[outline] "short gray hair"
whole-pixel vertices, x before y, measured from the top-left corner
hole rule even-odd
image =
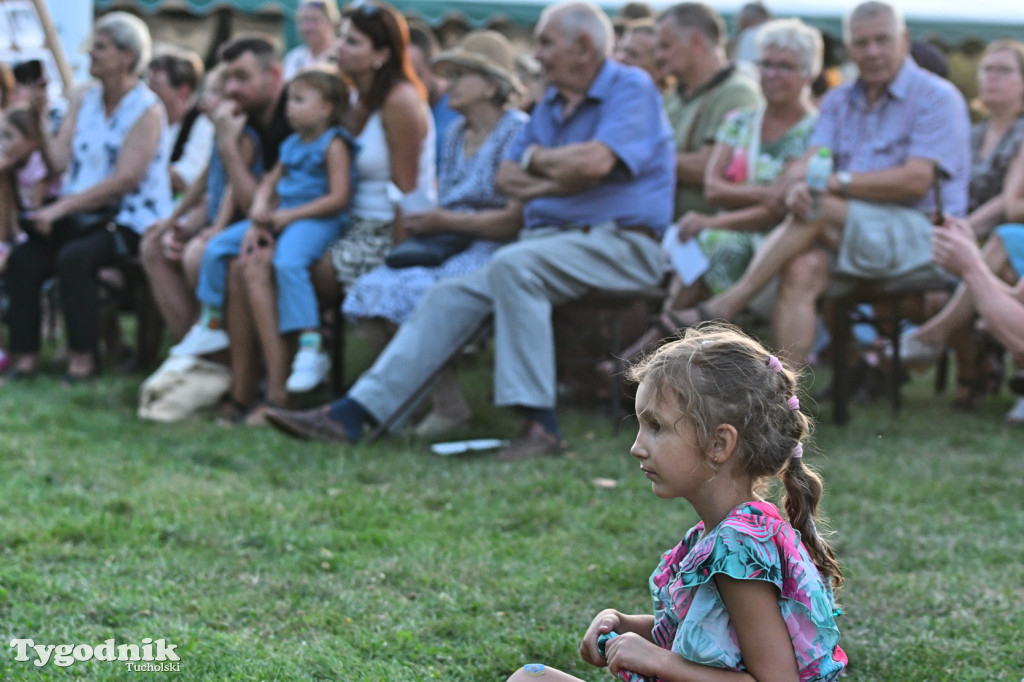
[[[117,49],[130,52],[135,56],[130,69],[137,76],[150,61],[151,45],[151,38],[148,28],[142,19],[130,13],[121,11],[115,11],[104,15],[95,24],[94,33],[102,33],[108,37]]]
[[[822,35],[819,30],[809,26],[797,18],[772,20],[762,25],[758,30],[756,41],[757,52],[760,58],[766,49],[772,48],[789,50],[797,55],[801,72],[805,77],[815,78],[820,74],[823,63],[824,47]]]
[[[587,35],[591,40],[599,54],[606,58],[612,54],[614,33],[612,23],[605,12],[592,2],[577,0],[566,0],[549,6],[541,13],[541,19],[549,19],[553,16],[558,16],[558,25],[562,32],[570,39],[574,39],[582,35]]]
[[[868,19],[886,15],[892,18],[897,37],[906,32],[906,25],[902,12],[894,6],[878,0],[870,0],[853,8],[843,19],[843,32],[844,42],[849,44],[852,37],[851,28],[852,24]]]

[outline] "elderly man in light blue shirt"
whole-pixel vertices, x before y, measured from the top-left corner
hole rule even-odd
[[[430,290],[378,359],[342,399],[322,408],[304,411],[269,410],[268,417],[276,427],[299,437],[350,443],[358,440],[366,423],[389,419],[471,330],[493,314],[495,338],[495,403],[520,408],[525,420],[523,431],[498,457],[506,460],[555,455],[567,450],[555,415],[556,387],[552,307],[579,298],[596,288],[635,289],[657,284],[662,272],[658,237],[671,220],[675,182],[672,135],[656,87],[644,71],[609,60],[613,31],[605,13],[589,2],[568,1],[546,8],[536,28],[536,54],[551,87],[498,171],[496,184],[500,192],[525,203],[524,230],[519,242],[500,248],[489,264],[465,276],[444,280]]]
[[[845,19],[844,32],[849,55],[859,68],[859,78],[827,93],[804,161],[791,170],[794,183],[788,197],[789,215],[770,235],[740,280],[733,287],[696,308],[678,314],[679,322],[689,324],[708,318],[731,318],[778,272],[783,274],[773,322],[776,345],[797,363],[804,362],[816,333],[816,299],[826,290],[833,274],[872,279],[906,275],[931,267],[931,212],[937,207],[933,184],[939,174],[945,213],[963,217],[967,208],[970,165],[968,110],[965,101],[952,84],[918,67],[909,56],[909,38],[901,13],[889,4],[871,1],[857,5]],[[813,198],[804,180],[808,159],[824,148],[830,149],[836,162],[817,216],[812,217]]]

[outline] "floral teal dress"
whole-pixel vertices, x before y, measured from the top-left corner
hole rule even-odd
[[[649,582],[654,604],[655,624],[652,633],[655,643],[699,664],[735,671],[745,671],[736,634],[713,578],[718,573],[740,580],[764,580],[776,585],[780,594],[778,602],[792,640],[802,682],[836,679],[848,664],[847,656],[838,645],[839,632],[834,619],[839,615],[830,586],[823,580],[800,540],[800,534],[782,518],[775,506],[766,502],[748,502],[737,507],[716,527],[705,536],[703,521],[692,528],[681,543],[663,555]],[[645,682],[650,679],[621,670],[618,677],[628,682]]]
[[[750,164],[748,157],[756,126],[761,125],[757,110],[740,110],[728,114],[716,134],[716,143],[731,147],[733,152],[725,172],[726,179],[735,184],[769,185],[775,182],[789,163],[802,157],[806,151],[807,143],[817,118],[817,114],[808,114],[774,142],[759,142],[757,160]],[[702,278],[712,295],[721,293],[737,281],[746,269],[756,249],[764,239],[763,233],[733,230],[709,229],[699,233],[698,242],[709,261],[709,266]],[[754,169],[753,177],[748,177],[751,165]]]

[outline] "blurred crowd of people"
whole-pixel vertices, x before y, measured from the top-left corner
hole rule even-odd
[[[957,356],[956,408],[973,409],[1003,381],[1005,358],[1024,364],[1024,131],[1024,43],[993,41],[978,61],[978,123],[960,92],[940,75],[942,54],[919,46],[917,64],[899,7],[871,0],[851,8],[844,22],[845,57],[856,69],[842,84],[821,77],[825,48],[820,31],[752,2],[739,13],[732,37],[713,7],[688,1],[659,11],[631,2],[613,19],[589,3],[570,0],[546,8],[535,29],[533,53],[519,53],[502,33],[477,29],[443,51],[430,27],[374,0],[338,7],[333,0],[302,0],[295,17],[303,43],[282,57],[265,37],[242,36],[222,45],[211,67],[181,48],[153,51],[147,26],[131,13],[111,12],[97,19],[89,53],[91,81],[57,104],[47,99],[47,75],[24,64],[0,71],[4,95],[0,134],[0,259],[6,299],[3,374],[8,391],[39,373],[46,301],[62,310],[67,344],[65,384],[89,382],[101,368],[101,339],[116,338],[103,301],[131,286],[146,287],[174,344],[154,377],[185,377],[212,362],[228,377],[212,408],[223,423],[272,425],[299,437],[356,443],[369,425],[392,422],[431,381],[431,406],[413,427],[418,435],[434,438],[466,426],[473,412],[446,360],[485,320],[494,318],[494,401],[521,411],[524,429],[498,456],[507,460],[560,454],[568,447],[559,429],[552,308],[598,289],[640,289],[669,282],[662,316],[625,353],[631,360],[687,326],[748,313],[771,324],[772,344],[797,367],[820,353],[821,300],[847,280],[952,275],[948,296],[930,298],[899,351],[910,364],[931,364],[950,346]],[[331,374],[328,334],[340,334],[338,316],[357,326],[377,359],[342,398],[315,409],[293,410]],[[1009,381],[1018,398],[1006,419],[1024,424],[1024,374]],[[822,187],[808,181],[808,162],[825,155],[832,166]],[[683,266],[668,257],[684,245],[690,255]]]

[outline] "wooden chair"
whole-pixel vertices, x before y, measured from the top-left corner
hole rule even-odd
[[[131,256],[118,259],[115,263],[104,270],[117,271],[120,281],[116,283],[102,271],[98,278],[101,294],[101,326],[103,335],[120,335],[118,316],[123,312],[135,313],[136,317],[135,359],[133,363],[135,368],[147,372],[155,368],[158,363],[164,328],[164,324],[140,261],[137,257]]]
[[[903,369],[900,357],[900,335],[905,328],[911,303],[921,300],[926,293],[952,290],[956,282],[947,274],[937,268],[926,268],[898,277],[880,280],[871,280],[837,277],[824,298],[832,310],[830,333],[832,342],[833,382],[832,388],[833,420],[836,424],[848,423],[851,382],[849,359],[851,335],[854,324],[868,323],[891,344],[892,352],[891,368],[888,374],[887,390],[894,413],[898,414],[902,408],[901,379]],[[865,305],[870,309],[871,313],[865,312]]]
[[[579,299],[556,308],[554,314],[556,321],[556,332],[563,332],[557,343],[559,348],[578,348],[583,350],[576,354],[558,353],[556,358],[560,374],[573,367],[592,368],[605,361],[612,361],[615,372],[607,379],[608,409],[616,434],[626,413],[624,406],[624,369],[623,351],[636,339],[626,335],[627,327],[638,321],[639,332],[643,333],[660,310],[668,294],[665,288],[657,286],[634,290],[596,289]],[[573,325],[557,325],[557,317],[571,314]]]

